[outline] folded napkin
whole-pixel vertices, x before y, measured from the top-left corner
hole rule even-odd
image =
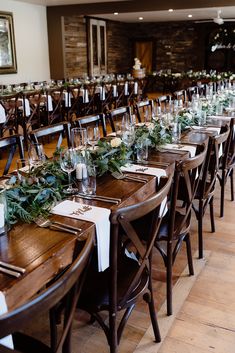
[[[6,302],[4,293],[1,290],[0,292],[0,315],[2,315],[8,312],[8,310]],[[9,335],[1,339],[0,340],[0,344],[1,344],[11,349],[14,349],[12,337],[13,336]]]
[[[220,127],[212,127],[196,126],[192,126],[192,129],[197,130],[201,130],[211,132],[217,132],[218,135],[220,132]]]
[[[180,145],[174,144],[165,144],[161,147],[163,147],[163,149],[168,149],[177,150],[182,151],[180,150],[187,151],[190,153],[190,157],[195,157],[196,153],[196,146],[190,145],[185,145],[187,144],[182,145],[181,143]]]
[[[24,115],[28,117],[28,115],[29,117],[31,113],[30,108],[30,104],[28,99],[26,98],[25,98],[23,103],[23,98],[18,98],[19,102],[20,100],[22,104],[22,107]]]
[[[109,267],[109,259],[110,237],[110,221],[109,223],[110,210],[109,209],[93,206],[91,210],[84,212],[84,214],[73,214],[76,210],[81,209],[84,205],[77,202],[72,201],[68,200],[65,200],[54,207],[51,212],[55,214],[82,220],[89,221],[95,223],[96,227],[97,246],[98,258],[98,267],[99,271],[103,271]]]
[[[64,91],[63,94],[63,98],[65,102],[65,106],[66,108],[71,107],[71,93],[69,93],[66,91]]]
[[[52,99],[51,95],[46,96],[46,95],[41,96],[47,98],[46,102],[46,106],[48,111],[53,111],[53,108]]]
[[[127,172],[142,174],[152,175],[157,177],[158,182],[161,176],[167,176],[166,172],[164,169],[152,167],[148,167],[145,165],[129,164],[122,167],[121,168],[122,171]],[[159,216],[164,216],[164,215],[167,211],[166,202],[167,204],[167,198],[163,200],[161,205],[160,210]]]
[[[0,107],[0,123],[2,123],[6,122],[6,117],[5,110],[1,104]]]

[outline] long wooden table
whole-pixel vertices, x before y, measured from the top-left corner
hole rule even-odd
[[[16,278],[0,273],[0,290],[4,292],[9,310],[12,309],[26,301],[54,277],[58,273],[72,262],[73,255],[77,241],[82,241],[89,234],[95,234],[95,227],[93,223],[78,220],[54,215],[50,218],[56,219],[66,224],[66,222],[83,230],[78,237],[67,233],[41,228],[33,224],[25,224],[19,223],[10,230],[7,235],[0,237],[0,260],[22,267],[26,269],[26,273],[19,278]],[[116,205],[106,202],[85,200],[75,196],[75,200],[81,203],[112,209],[119,207],[126,206],[144,200],[154,193],[156,189],[156,177],[144,174],[149,181],[145,184],[133,181],[117,180],[109,175],[105,175],[97,179],[97,195],[109,196],[122,199],[120,204]],[[156,166],[156,168],[162,168],[169,171],[175,162],[184,159],[188,156],[188,152],[184,151],[164,153],[153,151],[149,156],[149,160],[160,162],[169,163],[164,167]]]

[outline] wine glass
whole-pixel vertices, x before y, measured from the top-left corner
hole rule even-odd
[[[64,150],[60,153],[60,166],[63,171],[68,173],[68,181],[69,185],[67,189],[63,191],[67,194],[72,194],[78,191],[76,189],[72,187],[71,178],[71,173],[75,170],[77,163],[77,157],[75,149],[71,148],[69,148]]]
[[[73,128],[71,131],[71,136],[72,146],[73,148],[81,150],[82,149],[86,146],[87,142],[87,130],[84,128]]]
[[[97,143],[100,138],[100,136],[99,127],[97,126],[88,126],[87,128],[87,132],[88,142],[93,148],[94,150],[94,147]]]
[[[30,165],[33,167],[37,167],[44,163],[46,159],[46,158],[43,146],[41,143],[30,143],[28,151],[28,156]]]

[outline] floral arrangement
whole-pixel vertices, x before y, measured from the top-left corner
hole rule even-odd
[[[189,127],[195,124],[195,119],[193,113],[188,109],[181,109],[177,114],[176,118],[181,125],[181,130],[183,131],[187,129]]]

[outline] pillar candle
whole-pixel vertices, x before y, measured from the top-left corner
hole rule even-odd
[[[4,206],[1,202],[0,204],[0,228],[4,227],[5,223],[4,207]]]

